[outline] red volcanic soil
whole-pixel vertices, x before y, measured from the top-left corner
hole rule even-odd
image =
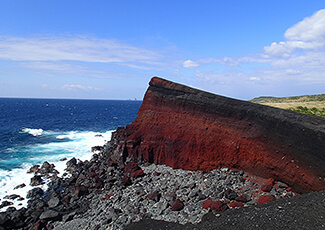
[[[288,183],[296,192],[307,192],[325,189],[325,119],[271,107],[233,99],[205,92],[155,77],[151,81],[136,119],[133,123],[123,128],[119,128],[113,135],[111,142],[117,145],[113,159],[125,162],[131,159],[136,162],[148,162],[158,164],[165,164],[174,168],[179,168],[187,170],[211,170],[216,168],[225,167],[242,170],[264,178],[271,178]]]

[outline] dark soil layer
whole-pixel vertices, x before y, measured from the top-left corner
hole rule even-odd
[[[196,225],[189,224],[185,225],[181,225],[176,223],[169,223],[161,221],[149,220],[145,220],[128,225],[125,229],[130,230],[143,230],[148,229],[157,230],[159,229],[164,230],[171,229],[175,230],[182,229],[200,229],[204,230],[215,229],[325,229],[325,191],[319,191],[290,198],[278,200],[256,206],[227,211],[223,212],[217,217],[218,214],[210,212],[203,218],[202,222]]]

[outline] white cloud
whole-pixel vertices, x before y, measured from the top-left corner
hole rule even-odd
[[[131,67],[136,67],[140,64],[153,66],[161,64],[159,61],[162,56],[156,52],[146,49],[137,47],[119,42],[114,40],[93,38],[89,37],[40,37],[26,38],[2,36],[0,39],[0,60],[25,61],[36,61],[40,62],[47,61],[75,61],[86,62],[109,63],[120,63],[125,65],[130,64]]]
[[[282,82],[293,82],[300,85],[307,84],[325,84],[325,10],[320,10],[311,16],[304,19],[291,27],[284,33],[285,41],[276,42],[264,47],[263,51],[254,55],[237,58],[232,58],[228,57],[217,59],[209,58],[205,59],[210,61],[206,63],[216,63],[227,66],[223,67],[216,66],[216,72],[202,72],[197,75],[198,80],[214,83],[228,82],[230,84],[241,79],[242,81],[249,80],[258,84],[270,85],[274,83],[280,84]],[[235,73],[230,70],[237,70],[243,74]]]
[[[228,57],[225,57],[217,59],[213,58],[209,58],[199,59],[195,61],[189,60],[188,60],[183,63],[183,67],[188,68],[196,68],[200,66],[201,64],[203,65],[205,64],[218,63],[222,65],[234,66],[238,66],[239,64],[239,62],[234,58]]]
[[[76,76],[96,78],[117,79],[122,77],[123,73],[119,73],[105,70],[97,70],[96,66],[92,66],[88,63],[83,63],[65,62],[63,61],[59,62],[43,61],[45,62],[39,61],[30,61],[26,62],[19,62],[18,66],[21,67],[32,70],[34,74],[38,74],[44,76],[50,77],[63,76]]]
[[[259,81],[261,79],[258,77],[250,77],[249,79],[253,81]]]
[[[322,42],[325,38],[325,9],[322,9],[317,12],[310,17],[307,17],[300,22],[296,24],[290,28],[285,32],[285,37],[289,40],[311,41],[322,40]]]
[[[287,30],[284,35],[287,41],[282,41],[278,43],[274,42],[269,46],[264,47],[265,53],[270,56],[278,56],[289,57],[291,53],[292,53],[298,50],[318,50],[324,48],[325,42],[325,8],[324,10],[320,10],[310,17],[304,19]]]
[[[309,50],[321,48],[323,47],[323,44],[318,42],[312,42],[294,41],[289,41],[285,42],[280,42],[278,43],[274,42],[269,46],[264,47],[265,54],[269,56],[265,56],[267,57],[276,56],[289,57],[291,53],[292,53],[298,49],[305,50]]]
[[[296,75],[300,73],[300,70],[298,69],[286,69],[286,73],[292,75]]]
[[[31,69],[45,70],[58,71],[62,71],[66,72],[71,70],[72,69],[76,70],[76,65],[72,66],[73,65],[65,63],[61,62],[48,62],[34,61],[30,61],[28,62],[22,62],[21,61],[20,66]],[[77,69],[79,69],[78,67]]]
[[[203,82],[207,81],[208,82],[220,85],[231,84],[238,84],[241,82],[245,81],[245,80],[247,77],[247,75],[241,71],[237,71],[237,70],[221,72],[220,73],[209,70],[207,71],[201,71],[197,70],[196,73],[197,80]]]
[[[12,73],[19,72],[27,72],[29,76],[58,77],[62,78],[79,77],[105,79],[116,79],[149,76],[158,71],[162,74],[163,73],[172,71],[174,67],[179,65],[180,60],[176,61],[176,57],[169,53],[168,49],[153,50],[123,43],[119,41],[111,39],[104,39],[82,36],[48,36],[30,37],[26,38],[20,37],[0,36],[0,60],[11,61],[8,67]]]
[[[199,64],[193,61],[189,60],[185,61],[184,60],[183,67],[186,68],[195,68],[199,67]]]
[[[237,62],[234,58],[228,57],[223,57],[225,58],[215,59],[214,62],[224,65],[233,66],[237,66],[239,65],[238,60]]]
[[[97,91],[102,90],[101,88],[91,87],[93,86],[88,86],[78,85],[73,84],[69,85],[65,85],[61,87],[64,90],[82,90],[86,91],[93,90]]]

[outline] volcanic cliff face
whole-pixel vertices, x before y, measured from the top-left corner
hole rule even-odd
[[[188,170],[209,170],[221,167],[227,167],[243,170],[262,177],[271,177],[289,184],[298,192],[305,192],[325,189],[325,119],[301,114],[289,111],[224,97],[205,92],[159,78],[152,78],[136,120],[125,128],[119,128],[114,134],[112,140],[117,146],[113,158],[124,162],[131,159],[137,162],[148,162],[158,164],[165,164],[174,168],[180,168]]]

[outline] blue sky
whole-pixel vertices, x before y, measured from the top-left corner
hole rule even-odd
[[[0,0],[0,97],[72,98],[109,99],[142,99],[151,76],[157,76],[218,94],[245,100],[260,96],[286,96],[325,93],[325,1],[290,1],[233,0],[223,1],[177,1],[161,0],[100,1],[22,0],[18,1]]]

